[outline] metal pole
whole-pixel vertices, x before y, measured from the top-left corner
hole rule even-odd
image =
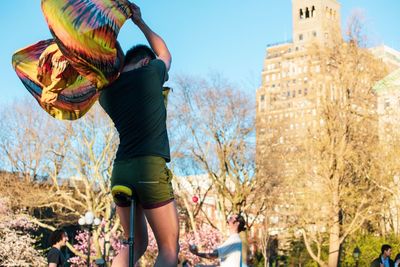
[[[341,264],[342,255],[342,251],[344,244],[346,240],[345,238],[340,244],[339,246],[338,261],[337,266],[339,267],[343,266]],[[342,229],[343,222],[344,216],[343,210],[340,208],[338,213],[338,217],[339,221],[340,229]],[[340,232],[339,235],[340,237]]]
[[[130,228],[128,241],[129,245],[129,267],[134,267],[134,226],[134,221],[135,205],[135,201],[133,196],[131,196],[130,215]]]
[[[105,232],[103,233],[104,235],[104,243],[103,254],[103,258],[105,264],[106,262],[106,246],[107,240],[106,242]]]
[[[89,225],[88,228],[88,243],[87,258],[87,267],[90,267],[90,243],[91,231],[91,227],[93,226]]]

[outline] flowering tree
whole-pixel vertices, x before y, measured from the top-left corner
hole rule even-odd
[[[102,257],[102,246],[98,241],[101,235],[106,233],[106,240],[110,240],[120,226],[118,220],[112,216],[112,198],[110,192],[110,179],[113,160],[118,142],[118,138],[111,121],[98,105],[95,105],[85,117],[73,123],[65,121],[58,121],[40,114],[40,110],[32,102],[14,104],[7,108],[16,112],[7,113],[7,109],[0,109],[0,154],[5,161],[4,165],[15,174],[16,178],[0,181],[0,189],[13,200],[13,209],[23,209],[30,221],[43,228],[53,231],[59,226],[77,224],[78,219],[87,211],[92,211],[97,218],[110,218],[102,228],[92,228],[93,244],[96,254],[93,259]],[[69,249],[76,255],[85,259],[86,255],[68,244]]]
[[[200,258],[196,256],[189,251],[189,246],[193,244],[197,245],[200,251],[211,251],[215,249],[218,245],[222,243],[223,237],[219,231],[207,224],[200,224],[197,230],[197,234],[195,236],[194,232],[190,232],[186,233],[181,236],[180,245],[180,256],[182,260],[188,260],[191,264],[195,265],[201,263],[199,262],[205,261],[209,264],[217,264],[217,260],[209,260]]]
[[[9,208],[8,202],[5,198],[0,198],[0,266],[45,266],[46,261],[39,251],[35,249],[35,245],[36,241],[33,237],[26,233],[26,231],[34,229],[34,225],[28,222],[26,218],[22,217],[18,217],[14,214],[13,214]]]
[[[201,251],[211,251],[217,247],[217,245],[221,243],[223,239],[221,233],[217,230],[206,224],[196,224],[200,226],[197,230],[198,235],[195,235],[193,231],[181,235],[180,240],[180,253],[179,257],[181,261],[187,260],[192,264],[197,264],[203,261],[207,262],[207,264],[216,264],[216,260],[213,261],[202,259],[196,256],[189,251],[189,245],[196,244]],[[148,246],[146,252],[140,260],[137,266],[149,267],[153,266],[158,252],[157,243],[149,225],[147,225],[149,241],[148,242]],[[87,240],[88,236],[86,231],[79,231],[75,237],[76,241],[74,248],[82,254],[87,254]],[[116,256],[124,246],[121,233],[112,236],[110,241],[112,249],[115,253]],[[72,264],[73,267],[81,266],[85,265],[86,259],[83,257],[74,257],[69,260]],[[103,244],[104,240],[103,236],[100,236],[99,244]],[[91,247],[91,256],[95,256],[95,249]],[[111,262],[114,256],[110,256],[109,261]]]
[[[114,257],[114,254],[110,255],[109,251],[105,254],[104,251],[104,242],[110,243],[110,249],[118,254],[118,251],[124,246],[122,240],[121,241],[122,233],[118,231],[115,232],[109,237],[102,232],[99,237],[97,241],[101,250],[101,255],[106,255],[108,255],[107,261],[112,261]],[[79,230],[75,236],[75,240],[74,249],[84,255],[87,255],[88,247],[88,232]],[[76,267],[85,265],[87,258],[76,256],[69,259],[69,261],[73,267],[76,266]],[[91,259],[94,259],[99,254],[96,250],[97,247],[91,246],[90,251]],[[92,236],[91,238],[91,244],[95,244]],[[105,225],[104,219],[100,227],[102,227]]]

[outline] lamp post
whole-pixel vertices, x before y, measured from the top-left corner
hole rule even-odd
[[[93,225],[98,226],[100,223],[101,222],[99,218],[95,218],[94,215],[95,214],[91,211],[87,211],[84,216],[79,219],[78,222],[82,227],[86,227],[88,232],[88,238],[87,261],[87,267],[90,267],[90,244],[91,232],[93,228]]]
[[[353,257],[355,261],[355,266],[358,267],[359,259],[361,252],[361,251],[358,246],[353,250]]]

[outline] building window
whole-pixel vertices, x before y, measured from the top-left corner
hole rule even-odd
[[[260,100],[263,101],[265,100],[265,95],[261,95]]]
[[[317,35],[316,31],[313,31],[313,37],[316,37]]]
[[[304,90],[304,95],[307,95],[308,93],[308,89],[306,87]]]
[[[312,6],[311,13],[311,17],[314,17],[315,11],[315,6]]]
[[[302,94],[302,90],[300,88],[298,91],[299,96],[300,95]]]
[[[292,97],[294,98],[296,96],[296,92],[297,91],[293,90],[293,94]]]
[[[302,41],[303,39],[303,34],[299,34],[299,40]]]
[[[310,16],[310,12],[308,8],[307,6],[305,14],[305,18],[309,18]]]
[[[300,9],[299,12],[299,18],[302,19],[304,18],[304,14],[302,9]]]
[[[287,91],[287,97],[290,97],[290,91]]]
[[[390,107],[390,101],[387,99],[385,99],[385,104],[384,105],[385,109]]]

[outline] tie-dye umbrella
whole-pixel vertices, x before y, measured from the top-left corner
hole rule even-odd
[[[71,120],[80,118],[87,112],[97,99],[99,90],[115,80],[118,76],[123,65],[123,53],[117,41],[117,36],[122,25],[131,15],[128,0],[42,0],[42,10],[54,39],[42,41],[18,51],[13,55],[12,62],[17,74],[27,89],[47,112],[55,118]]]

